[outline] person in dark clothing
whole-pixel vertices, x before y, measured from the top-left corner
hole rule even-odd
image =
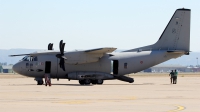
[[[175,69],[173,80],[173,84],[177,84],[177,79],[178,73]]]
[[[174,77],[174,73],[173,70],[172,70],[169,75],[170,77],[171,75],[170,81],[171,79],[171,85],[172,83],[174,80],[173,81]]]

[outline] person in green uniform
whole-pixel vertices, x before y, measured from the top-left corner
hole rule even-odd
[[[177,84],[177,79],[178,73],[176,69],[174,73],[173,84]]]
[[[172,70],[169,75],[170,77],[171,75],[170,81],[171,79],[171,85],[173,81],[174,74],[173,70]]]

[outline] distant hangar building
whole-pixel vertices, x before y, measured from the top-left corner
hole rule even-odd
[[[143,71],[146,72],[160,72],[158,73],[167,72],[171,72],[171,70],[175,70],[175,69],[179,71],[180,72],[190,72],[190,71],[187,66],[177,65],[170,65],[160,64],[162,65],[157,65],[152,67],[145,70]]]
[[[0,65],[0,73],[14,73],[14,71],[12,69],[13,65]]]

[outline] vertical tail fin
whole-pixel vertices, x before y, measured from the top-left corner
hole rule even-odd
[[[157,42],[153,45],[152,46],[153,49],[172,50],[183,50],[189,52],[190,50],[190,9],[177,9],[166,27],[162,34]]]
[[[159,39],[155,44],[138,48],[125,51],[124,52],[140,51],[151,50],[181,50],[187,52],[191,51],[190,50],[190,11],[191,13],[190,9],[186,9],[182,8],[184,9],[177,9],[169,22],[165,29],[161,35]]]

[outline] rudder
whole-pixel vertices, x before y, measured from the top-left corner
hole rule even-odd
[[[157,42],[153,45],[152,46],[153,49],[172,50],[182,50],[188,52],[190,51],[190,9],[177,9],[166,27],[162,34]]]

